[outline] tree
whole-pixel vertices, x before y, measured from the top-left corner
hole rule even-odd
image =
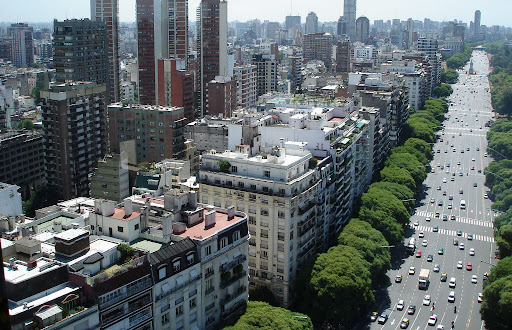
[[[29,199],[25,202],[24,207],[24,211],[25,215],[31,217],[35,217],[35,211],[42,208],[56,204],[58,200],[55,188],[50,186],[43,186],[31,191],[31,195]]]
[[[36,104],[39,104],[41,99],[40,98],[40,94],[41,88],[39,87],[34,87],[31,92],[31,97],[34,98]]]
[[[409,147],[410,147],[423,153],[427,159],[431,160],[433,157],[430,144],[421,139],[415,138],[410,138],[405,141],[404,146]]]
[[[485,286],[487,286],[492,283],[502,278],[512,275],[512,257],[507,257],[505,258],[500,260],[496,266],[491,270],[491,274],[486,282],[484,282]]]
[[[392,182],[388,182],[381,181],[372,183],[369,188],[376,188],[385,190],[389,192],[395,196],[400,200],[401,200],[404,205],[408,210],[412,210],[415,204],[414,196],[414,192],[408,188],[402,185]],[[407,203],[403,201],[408,200]]]
[[[417,187],[425,180],[427,175],[425,169],[424,165],[413,155],[408,153],[391,153],[385,162],[385,167],[396,168],[400,168],[405,169],[411,174],[415,181]]]
[[[386,166],[382,169],[380,173],[381,181],[388,182],[392,182],[397,183],[406,187],[412,191],[416,191],[416,184],[412,176],[406,169],[400,168],[391,168]]]
[[[294,312],[278,307],[274,307],[265,302],[253,301],[248,301],[244,314],[238,320],[235,325],[224,328],[225,330],[248,329],[296,329],[313,330],[313,325],[311,319],[306,315]]]
[[[510,321],[512,318],[512,275],[502,278],[488,285],[486,285],[483,291],[483,300],[480,309],[481,316],[485,323],[487,329],[510,329]]]
[[[365,207],[372,210],[381,210],[392,216],[399,224],[404,225],[408,224],[410,215],[407,210],[404,206],[402,202],[395,196],[391,194],[386,190],[381,189],[373,187],[371,187],[367,192],[362,195],[361,200],[361,207]]]
[[[453,92],[453,91],[452,87],[448,84],[444,84],[444,83],[434,87],[433,92],[436,96],[441,97],[446,97],[450,96]]]
[[[373,303],[374,299],[373,293],[371,289],[371,281],[370,277],[369,264],[354,247],[339,245],[329,249],[327,253],[320,254],[315,263],[311,272],[310,285],[314,294],[313,300],[304,302],[311,312],[311,317],[320,323],[324,321],[334,322],[338,322],[342,321],[350,324],[358,319],[360,315],[361,309]]]
[[[144,171],[145,170],[149,170],[151,167],[151,163],[149,162],[142,162],[138,164],[138,167],[139,169]]]
[[[16,129],[21,129],[32,130],[34,129],[34,125],[32,121],[28,119],[26,119],[21,121],[16,125]]]
[[[272,306],[280,306],[271,290],[268,287],[260,285],[253,289],[249,291],[249,299],[252,301],[258,301],[265,302],[271,305]]]
[[[385,277],[385,273],[391,268],[391,254],[389,248],[383,248],[383,246],[388,246],[389,244],[381,232],[374,228],[367,222],[356,219],[352,219],[344,228],[338,238],[339,244],[353,247],[357,249],[364,259],[370,263],[370,271],[373,284],[380,281]]]
[[[441,74],[441,82],[443,83],[454,84],[457,82],[459,75],[457,71],[453,69],[446,69],[448,70],[442,69]]]
[[[429,160],[421,151],[409,146],[400,146],[392,149],[391,150],[391,154],[409,154],[414,156],[422,165],[426,165],[429,164]]]
[[[229,173],[231,166],[229,162],[225,161],[219,161],[218,164],[219,167],[221,172]]]

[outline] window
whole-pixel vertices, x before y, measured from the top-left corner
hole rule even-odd
[[[107,183],[103,183],[101,184],[102,188],[107,188],[108,186],[108,184]]]
[[[260,252],[260,257],[263,259],[268,259],[268,251],[262,250]]]
[[[256,218],[253,216],[249,216],[249,220],[248,221],[249,225],[256,225],[257,223]]]
[[[162,325],[167,324],[169,321],[169,313],[166,313],[162,315],[161,318]]]
[[[270,171],[266,170],[263,171],[264,177],[270,178]]]
[[[158,269],[159,276],[159,280],[160,280],[166,277],[166,267],[164,264],[164,266]]]
[[[206,256],[211,255],[212,251],[211,250],[211,246],[206,246],[205,249],[205,254]]]
[[[196,298],[194,298],[190,300],[189,303],[189,307],[192,308],[196,307]]]
[[[118,226],[118,232],[123,232],[124,228],[122,226]]]
[[[139,224],[135,224],[135,230],[138,230],[139,228]]]
[[[278,232],[278,240],[280,241],[284,241],[285,239],[285,237],[284,233],[280,232]]]
[[[238,171],[237,166],[231,166],[231,171],[232,173],[236,173]]]
[[[213,289],[213,279],[208,279],[206,282],[206,283],[205,287],[206,291],[207,292],[212,289]]]
[[[207,278],[208,277],[214,273],[213,266],[210,266],[206,268],[205,271],[205,278]]]
[[[187,264],[190,265],[194,263],[194,254],[192,253],[188,255],[187,256]]]
[[[255,184],[251,184],[250,187],[251,190],[256,190],[257,188]]]
[[[91,230],[94,231],[94,225],[91,225]]]
[[[220,247],[221,249],[227,246],[228,244],[228,239],[227,237],[223,237],[220,241]]]
[[[184,315],[183,314],[183,305],[179,305],[181,306],[177,306],[176,309],[176,316]]]
[[[279,218],[283,218],[284,220],[285,216],[285,212],[281,211],[278,211],[278,216]]]
[[[233,241],[236,241],[240,239],[240,231],[236,231],[233,235]]]
[[[249,245],[254,246],[256,246],[256,242],[255,238],[250,238],[249,241]]]
[[[238,182],[238,186],[241,188],[244,188],[244,182]],[[242,195],[243,197],[243,194]]]
[[[102,232],[102,227],[98,227],[98,231],[101,232]]]
[[[176,272],[180,271],[181,267],[180,261],[178,258],[178,260],[173,262],[173,268],[174,272]]]

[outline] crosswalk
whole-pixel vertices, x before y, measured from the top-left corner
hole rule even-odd
[[[463,233],[462,236],[457,236],[457,231],[453,230],[448,230],[440,228],[437,233],[441,234],[456,237],[462,237],[467,239],[467,233]],[[494,237],[487,236],[475,234],[473,234],[473,240],[477,240],[481,241],[494,243],[495,242]],[[433,226],[416,226],[418,227],[410,226],[418,231],[429,232],[433,232]]]
[[[493,228],[494,226],[492,222],[473,219],[462,217],[456,216],[456,222],[459,222],[473,225],[486,227]],[[434,218],[435,214],[433,212],[421,211],[416,211],[415,214],[421,217],[429,217]],[[442,213],[439,218],[442,219],[443,215]],[[447,215],[450,219],[451,214],[447,214]]]

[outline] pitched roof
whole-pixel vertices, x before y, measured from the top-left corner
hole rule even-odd
[[[85,259],[82,263],[85,264],[93,264],[105,258],[104,257],[100,252],[97,252],[93,254]]]
[[[174,243],[168,246],[164,247],[150,255],[150,261],[151,265],[155,265],[160,263],[168,259],[172,259],[177,256],[188,250],[195,248],[196,244],[188,237],[184,239]]]

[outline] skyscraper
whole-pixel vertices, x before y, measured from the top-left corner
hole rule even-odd
[[[12,52],[12,62],[15,67],[24,67],[28,66],[33,63],[34,55],[33,28],[23,23],[11,24],[10,31],[12,42],[11,46]]]
[[[344,18],[346,22],[347,26],[347,34],[352,42],[353,40],[354,42],[356,35],[356,0],[344,0]]]
[[[56,71],[56,79],[58,83],[62,83],[80,81],[87,81],[94,82],[108,86],[109,81],[108,76],[109,71],[107,43],[108,45],[106,26],[103,21],[92,21],[88,19],[73,19],[61,21],[54,20],[53,48],[55,53],[53,59],[54,67]],[[87,39],[87,43],[83,41]]]
[[[137,0],[136,5],[136,10],[139,70],[139,101],[141,104],[152,105],[158,104],[159,92],[156,87],[158,79],[158,60],[171,58],[176,59],[186,59],[188,55],[188,0]]]
[[[198,30],[197,37],[197,49],[199,61],[198,76],[198,83],[201,111],[201,117],[208,113],[208,99],[207,88],[210,81],[214,80],[216,76],[227,75],[228,62],[227,55],[227,2],[224,0],[202,0],[197,11],[197,26]]]
[[[370,25],[368,17],[362,16],[356,20],[356,41],[366,43],[367,40],[369,36],[369,29]]]
[[[474,29],[474,33],[475,37],[478,37],[480,33],[481,17],[481,12],[480,10],[476,10],[474,16],[474,26],[473,24]]]
[[[310,12],[306,18],[305,33],[305,34],[309,34],[318,33],[318,19],[317,15],[313,12]]]
[[[301,30],[301,17],[299,16],[286,16],[285,21],[285,29],[288,30],[292,28],[295,28]]]
[[[107,86],[107,94],[108,102],[118,102],[120,99],[120,80],[119,29],[119,0],[91,0],[91,20],[96,21],[101,21],[105,22],[106,26],[108,42],[108,47],[107,49],[109,65],[109,80]]]

